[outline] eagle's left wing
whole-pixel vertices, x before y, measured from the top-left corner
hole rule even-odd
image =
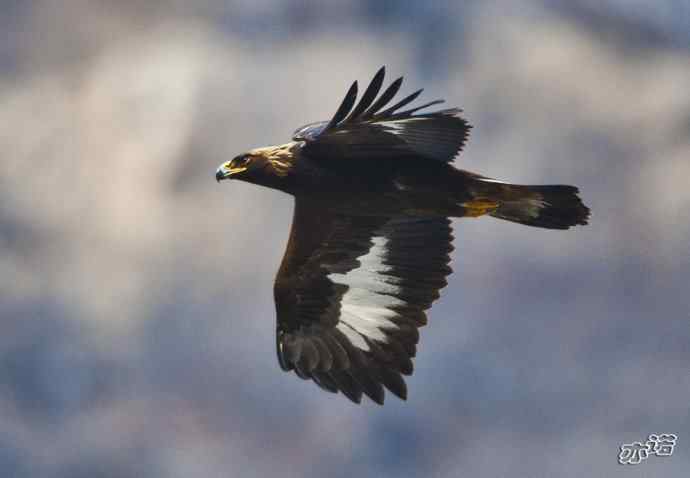
[[[446,109],[429,113],[415,114],[419,110],[443,102],[439,99],[404,111],[399,111],[418,97],[423,90],[417,91],[386,108],[402,85],[402,77],[396,80],[376,99],[382,85],[386,69],[382,67],[375,76],[356,106],[357,82],[353,83],[332,120],[305,125],[294,132],[293,139],[304,142],[303,152],[315,158],[332,160],[363,159],[375,160],[385,158],[415,157],[449,163],[461,151],[472,127],[460,116],[461,110],[457,108]]]
[[[293,223],[286,253],[275,283],[275,297],[277,312],[277,352],[280,365],[286,371],[294,370],[300,378],[311,379],[324,389],[334,392],[340,391],[357,404],[363,393],[378,403],[384,403],[384,387],[401,398],[406,398],[406,386],[401,374],[410,375],[419,335],[417,329],[426,323],[425,312],[437,298],[451,270],[448,265],[452,237],[449,221],[446,217],[431,218],[359,216],[331,212],[304,198],[297,198]]]

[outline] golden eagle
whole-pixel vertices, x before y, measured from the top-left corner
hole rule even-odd
[[[522,224],[551,229],[564,229],[587,222],[590,210],[579,200],[577,187],[565,185],[517,186],[454,168],[450,163],[461,150],[472,128],[456,108],[424,113],[418,111],[443,101],[433,101],[408,109],[403,109],[420,95],[421,89],[389,106],[402,84],[402,77],[395,80],[379,95],[386,71],[381,67],[357,103],[357,82],[353,83],[332,119],[299,127],[290,143],[252,150],[221,165],[216,172],[216,180],[237,179],[282,191],[295,197],[294,218],[285,254],[275,281],[274,292],[277,315],[277,357],[282,370],[295,372],[301,379],[311,379],[321,388],[334,393],[340,392],[358,404],[364,394],[380,405],[384,400],[384,387],[403,400],[408,394],[402,375],[411,375],[419,336],[418,329],[427,323],[426,310],[430,308],[451,271],[449,267],[452,237],[449,218],[488,215]]]

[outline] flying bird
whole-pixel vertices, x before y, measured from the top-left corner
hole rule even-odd
[[[489,216],[539,228],[560,229],[587,224],[589,209],[579,200],[577,187],[566,185],[514,185],[455,168],[451,163],[466,143],[471,127],[457,107],[424,113],[420,110],[443,102],[439,100],[404,109],[422,93],[422,89],[394,102],[403,80],[399,77],[382,91],[386,68],[379,69],[357,103],[358,84],[355,80],[331,120],[308,124],[296,130],[290,143],[251,150],[221,165],[216,172],[216,180],[236,179],[286,192],[294,197],[294,215],[286,250],[273,287],[277,314],[276,345],[279,367],[334,393],[340,392],[357,404],[364,394],[379,405],[384,403],[385,389],[404,400],[408,391],[403,376],[411,374],[419,336],[418,328],[428,323],[426,313],[448,281],[452,237],[450,218]]]

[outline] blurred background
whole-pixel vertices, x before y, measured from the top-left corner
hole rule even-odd
[[[358,476],[519,477],[687,476],[690,460],[690,8],[686,1],[596,0],[493,2],[196,0],[100,1],[2,0],[0,65],[0,477],[85,477]],[[214,182],[215,166],[252,147],[285,142],[298,125],[330,117],[353,79],[366,83],[384,63],[391,79],[405,74],[404,93],[424,86],[426,99],[445,98],[450,106],[461,106],[476,128],[457,166],[515,183],[574,183],[593,212],[590,225],[563,232],[527,228],[489,218],[456,220],[452,275],[423,332],[407,403],[390,396],[383,409],[368,401],[358,407],[279,370],[275,355],[272,284],[287,238],[293,202],[280,193],[243,184]],[[624,467],[617,463],[620,444],[645,440],[650,433],[679,434],[674,455]]]

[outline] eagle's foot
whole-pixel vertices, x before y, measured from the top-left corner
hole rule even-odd
[[[477,199],[467,202],[461,204],[465,209],[464,217],[479,217],[484,215],[493,212],[498,208],[499,204],[498,202],[483,198]]]

